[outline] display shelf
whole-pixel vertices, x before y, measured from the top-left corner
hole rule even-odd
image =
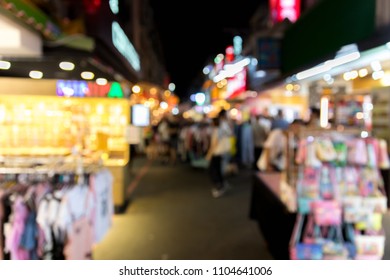
[[[384,250],[385,234],[382,223],[382,217],[387,211],[387,197],[381,171],[381,167],[389,167],[389,161],[385,141],[373,137],[361,138],[359,133],[327,131],[311,133],[307,131],[300,144],[296,160],[299,165],[299,172],[296,186],[298,207],[296,223],[290,239],[290,259],[382,259]]]

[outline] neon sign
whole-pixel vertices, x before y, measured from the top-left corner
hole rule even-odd
[[[270,0],[271,18],[274,23],[284,21],[282,20],[287,19],[294,23],[299,17],[300,15],[300,0]]]
[[[133,45],[128,38],[123,30],[118,23],[114,21],[112,24],[112,41],[117,50],[122,54],[131,65],[137,72],[141,69],[139,56],[135,49]]]

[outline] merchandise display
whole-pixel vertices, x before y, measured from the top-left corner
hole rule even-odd
[[[18,88],[11,94],[3,90],[0,95],[0,168],[7,168],[8,159],[23,158],[27,161],[35,161],[44,158],[48,160],[60,159],[71,157],[76,150],[84,162],[89,163],[101,162],[104,167],[108,168],[113,175],[113,194],[116,211],[124,206],[127,198],[125,189],[128,184],[129,178],[127,171],[130,153],[126,137],[126,129],[130,122],[130,105],[129,100],[122,98],[96,97],[76,97],[54,96],[55,91],[46,90],[48,92],[22,90]],[[45,88],[54,84],[51,82],[45,82]]]
[[[125,129],[129,122],[129,106],[127,100],[104,98],[73,98],[42,96],[20,96],[17,103],[12,96],[0,96],[0,155],[7,156],[62,156],[71,154],[74,147],[78,148],[85,157],[100,156],[107,166],[124,166],[128,161],[128,147],[125,137]]]
[[[21,260],[75,260],[92,259],[92,247],[104,238],[111,226],[114,210],[112,195],[112,174],[105,168],[89,166],[86,170],[51,171],[47,173],[42,173],[32,168],[23,168],[23,174],[21,169],[14,169],[15,173],[2,174],[0,188],[0,259]]]
[[[290,241],[290,259],[381,259],[384,253],[385,239],[385,233],[382,224],[382,216],[387,210],[387,198],[380,170],[389,166],[386,141],[372,137],[362,138],[353,133],[330,131],[323,130],[312,133],[308,130],[301,139],[295,160],[298,165],[298,172],[296,184],[297,200],[297,214],[296,223]]]

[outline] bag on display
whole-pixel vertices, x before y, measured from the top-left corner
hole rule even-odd
[[[347,163],[347,146],[345,142],[336,142],[334,143],[334,147],[336,154],[335,165],[337,166],[344,167]]]
[[[323,165],[321,169],[320,170],[320,186],[319,186],[321,198],[326,199],[335,199],[339,196],[338,195],[336,191],[334,179],[333,169],[326,165]]]
[[[368,161],[367,148],[364,139],[356,138],[354,139],[349,141],[348,144],[348,163],[354,165],[366,165]]]
[[[302,169],[301,169],[297,183],[297,187],[298,195],[301,197],[311,198],[315,198],[319,197],[320,192],[319,191],[320,170],[315,168],[310,167],[306,167]]]
[[[342,199],[343,210],[343,214],[344,222],[349,223],[354,223],[359,221],[360,217],[360,213],[363,201],[363,198],[360,196],[344,196]]]
[[[379,146],[378,142],[375,138],[371,138],[366,140],[367,152],[368,159],[367,164],[367,166],[373,168],[377,168],[378,164],[379,152]]]
[[[322,138],[315,141],[316,152],[317,158],[323,162],[331,162],[336,160],[337,158],[337,154],[332,142],[331,139],[326,138]]]
[[[385,236],[384,234],[376,235],[368,235],[357,234],[355,237],[356,251],[356,255],[355,259],[362,260],[381,260],[384,254],[385,240]]]
[[[318,200],[316,201],[315,201],[311,204],[315,222],[317,225],[326,226],[336,225],[340,225],[342,221],[342,211],[341,206],[339,202],[335,200]]]
[[[290,259],[295,260],[320,260],[323,258],[322,249],[322,245],[314,243],[310,244],[302,242],[303,235],[302,237],[303,226],[305,218],[305,215],[298,215],[297,220],[295,225],[290,243],[289,251],[290,255]]]

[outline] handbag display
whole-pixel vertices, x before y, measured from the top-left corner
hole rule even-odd
[[[379,168],[390,165],[386,146],[381,139],[354,137],[344,137],[330,133],[327,137],[307,137],[305,141],[301,141],[296,161],[299,165],[296,183],[298,216],[290,244],[290,258],[295,259],[333,260],[352,259],[381,259],[384,253],[385,239],[382,222],[383,216],[388,210],[383,179]]]
[[[366,165],[368,161],[368,158],[366,144],[364,140],[365,139],[358,138],[354,138],[354,139],[350,141],[347,143],[348,149],[348,154],[347,158],[348,160],[348,164],[355,165]]]
[[[321,244],[310,243],[304,243],[302,240],[303,225],[305,220],[305,215],[298,215],[296,222],[290,242],[289,255],[290,253],[290,259],[295,260],[319,260],[323,259],[322,246]],[[305,233],[308,234],[308,232]]]
[[[343,214],[343,218],[346,223],[354,223],[359,221],[360,219],[361,213],[360,213],[363,201],[363,198],[360,196],[345,196],[342,198]]]
[[[316,153],[317,156],[320,161],[325,162],[331,162],[336,160],[337,158],[337,154],[332,142],[331,139],[327,138],[320,138],[315,141]]]
[[[356,254],[355,259],[362,260],[378,260],[382,259],[384,253],[385,241],[385,236],[384,234],[378,235],[369,235],[357,234],[356,236],[355,234]]]
[[[301,169],[298,175],[299,177],[297,183],[297,190],[299,197],[315,198],[319,197],[319,189],[320,171],[319,169],[311,167],[303,167],[305,168]]]
[[[316,224],[323,226],[340,225],[342,221],[342,211],[341,206],[339,202],[335,200],[317,200],[311,203],[312,211],[314,218]]]

